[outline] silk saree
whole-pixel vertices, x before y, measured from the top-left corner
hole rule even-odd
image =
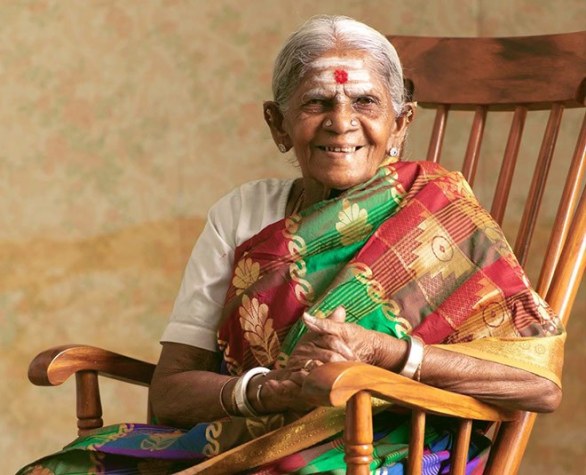
[[[429,345],[529,371],[560,384],[565,332],[556,316],[530,285],[497,224],[476,200],[461,174],[428,162],[383,162],[372,180],[266,227],[236,249],[231,284],[228,289],[217,344],[223,355],[222,373],[237,375],[254,366],[283,367],[305,330],[301,315],[306,311],[319,318],[327,317],[339,304],[346,308],[347,321],[400,338],[415,333]],[[38,461],[21,470],[21,474],[84,473],[172,473],[274,430],[289,422],[292,417],[279,414],[258,418],[228,418],[198,425],[188,431],[155,425],[120,424],[98,429],[66,446],[61,452]],[[296,422],[301,429],[313,426],[312,436],[293,441],[295,453],[275,461],[270,459],[270,446],[257,452],[252,473],[263,474],[294,473],[345,473],[341,432],[343,423],[338,409],[318,408]],[[375,447],[372,474],[402,473],[407,453],[408,423],[382,405],[375,419]],[[447,473],[452,436],[449,420],[432,421],[427,429],[424,474]],[[481,473],[490,445],[480,432],[474,436],[467,473]]]

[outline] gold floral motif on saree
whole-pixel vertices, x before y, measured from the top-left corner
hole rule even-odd
[[[242,299],[242,303],[239,309],[240,319],[240,324],[242,328],[244,337],[250,345],[251,352],[260,365],[269,367],[273,364],[279,354],[280,346],[279,340],[273,326],[273,320],[269,316],[269,309],[267,305],[261,302],[256,298],[250,299],[247,295],[243,295]]]
[[[235,288],[236,295],[242,294],[245,290],[259,279],[260,275],[260,264],[247,257],[243,257],[238,263],[234,272],[234,276],[232,280],[232,284]]]
[[[338,215],[338,221],[335,226],[337,231],[340,233],[340,238],[343,245],[349,245],[362,240],[368,236],[372,231],[372,225],[368,221],[368,213],[366,209],[362,208],[356,203],[352,203],[348,200],[344,198],[342,208]]]

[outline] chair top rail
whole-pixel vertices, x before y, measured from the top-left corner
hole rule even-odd
[[[495,38],[440,38],[391,35],[387,37],[395,47],[403,63],[404,75],[415,83],[414,99],[423,107],[433,104],[450,104],[452,109],[472,109],[480,105],[490,105],[491,109],[512,110],[521,103],[531,110],[549,109],[552,103],[559,103],[567,107],[581,107],[585,105],[586,87],[586,31],[572,33],[538,36]],[[450,74],[441,74],[448,63],[450,67]]]

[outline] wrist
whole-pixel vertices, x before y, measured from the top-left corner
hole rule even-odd
[[[422,339],[415,335],[407,335],[404,337],[409,346],[408,351],[407,358],[399,373],[401,375],[411,379],[420,380],[420,371],[425,352],[425,345]]]
[[[249,399],[249,389],[252,391],[254,387],[250,385],[253,378],[260,375],[264,375],[270,371],[269,369],[262,367],[257,367],[249,370],[241,376],[237,381],[233,392],[234,396],[233,399],[237,408],[238,414],[245,417],[258,417],[259,415],[255,409],[251,404],[251,399]]]
[[[248,401],[254,411],[259,414],[266,414],[267,411],[261,399],[261,393],[263,384],[266,380],[266,376],[263,374],[259,375],[255,375],[250,381],[247,387],[246,393]]]
[[[237,377],[230,377],[222,386],[220,390],[220,404],[225,413],[230,416],[235,416],[239,414],[238,409],[236,405],[234,397],[234,393],[235,387],[239,378]]]
[[[376,331],[377,337],[374,339],[375,347],[373,362],[371,364],[397,373],[402,367],[407,358],[409,350],[409,345],[407,341],[388,335]]]

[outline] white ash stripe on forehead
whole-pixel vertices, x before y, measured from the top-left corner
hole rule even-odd
[[[330,57],[326,58],[320,58],[310,63],[309,67],[313,69],[324,69],[331,68],[344,69],[348,68],[353,69],[360,69],[364,67],[363,60],[359,59],[354,59],[335,57]]]

